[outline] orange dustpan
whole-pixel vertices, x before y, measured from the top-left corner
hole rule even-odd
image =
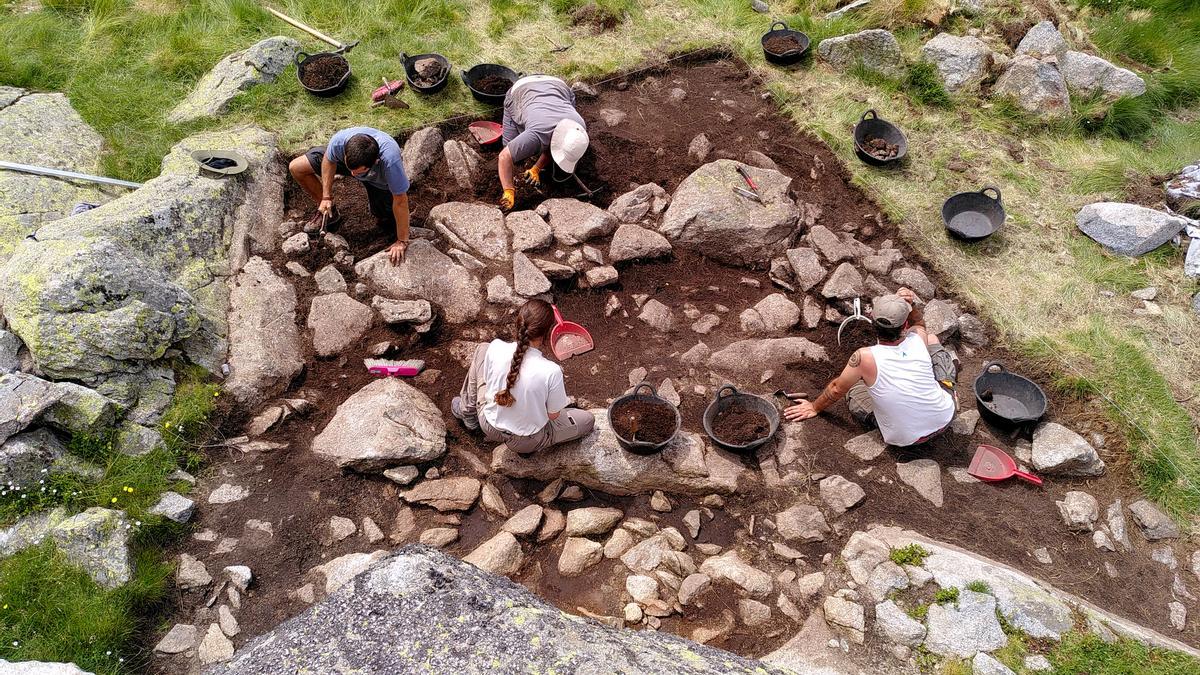
[[[969,466],[968,473],[981,480],[992,482],[1004,480],[1015,476],[1039,486],[1042,485],[1042,479],[1032,474],[1018,470],[1017,466],[1013,458],[1000,449],[989,445],[980,445]]]
[[[551,332],[550,339],[553,352],[558,360],[565,360],[592,350],[594,346],[593,339],[585,328],[578,324],[564,320],[556,305],[552,305],[556,324]]]

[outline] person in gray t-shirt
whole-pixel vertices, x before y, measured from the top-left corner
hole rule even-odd
[[[504,210],[512,210],[516,200],[514,173],[516,164],[536,156],[537,160],[531,168],[524,173],[524,180],[534,187],[540,186],[540,173],[551,159],[567,173],[573,173],[577,162],[587,150],[589,141],[584,120],[576,110],[574,93],[561,79],[544,75],[534,75],[519,79],[505,96],[503,119],[503,148],[498,159],[498,175],[504,191],[500,204]]]
[[[407,193],[411,185],[404,169],[400,147],[394,138],[382,131],[368,127],[353,127],[336,132],[327,146],[314,148],[292,160],[289,170],[294,179],[318,205],[313,221],[325,220],[325,229],[334,232],[343,218],[332,200],[332,186],[335,175],[350,176],[362,182],[366,188],[370,210],[377,220],[377,225],[390,231],[394,228],[397,240],[387,249],[391,263],[398,264],[403,261],[409,240],[409,206]]]

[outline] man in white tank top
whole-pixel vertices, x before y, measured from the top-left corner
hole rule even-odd
[[[952,356],[940,343],[937,336],[926,331],[921,310],[915,307],[918,297],[908,288],[900,288],[896,294],[877,297],[872,304],[872,317],[878,340],[878,345],[857,350],[850,358],[842,373],[832,380],[813,402],[796,397],[797,404],[784,410],[787,420],[797,421],[814,417],[844,396],[852,415],[867,426],[877,426],[886,442],[895,446],[909,446],[927,441],[947,428],[956,413],[955,387],[956,371]]]

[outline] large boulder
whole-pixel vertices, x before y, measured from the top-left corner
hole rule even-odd
[[[304,367],[302,342],[296,322],[297,295],[291,284],[275,273],[268,262],[255,256],[231,282],[229,328],[230,343],[229,354],[230,373],[223,388],[240,403],[248,407],[257,406],[287,386]]]
[[[509,256],[508,231],[505,227],[503,214],[499,209],[491,205],[455,202],[450,202],[434,206],[429,212],[428,223],[455,247],[471,251],[491,260],[507,260]]]
[[[1027,55],[1035,58],[1054,57],[1061,57],[1069,48],[1063,36],[1053,23],[1047,20],[1043,20],[1029,29],[1015,50],[1015,55]]]
[[[888,31],[880,29],[872,29],[822,40],[818,46],[818,56],[837,70],[848,71],[858,66],[890,76],[898,76],[904,72],[904,59],[895,36]]]
[[[0,445],[0,484],[20,486],[24,488],[36,487],[38,481],[46,478],[47,474],[70,473],[97,480],[103,476],[103,470],[82,461],[69,454],[61,442],[48,430],[44,428],[15,435]]]
[[[1132,204],[1112,202],[1100,202],[1085,206],[1077,213],[1077,226],[1085,234],[1113,253],[1126,256],[1139,256],[1155,249],[1169,241],[1187,226],[1188,221],[1183,218],[1152,209]]]
[[[223,280],[240,269],[249,253],[278,237],[277,220],[282,213],[282,167],[275,162],[275,137],[262,130],[246,127],[191,136],[177,144],[163,160],[161,174],[135,191],[95,209],[42,226],[34,239],[23,240],[0,275],[0,304],[12,330],[20,336],[43,371],[52,378],[90,382],[117,373],[134,373],[163,356],[167,348],[178,345],[192,361],[214,371],[225,359],[229,291]],[[235,181],[201,174],[189,154],[193,149],[235,146],[248,160],[250,169]]]
[[[94,507],[73,516],[68,515],[64,507],[25,516],[7,529],[0,529],[0,559],[48,540],[53,541],[69,564],[81,568],[100,586],[110,589],[123,585],[131,579],[133,560],[128,547],[129,523],[124,511]]]
[[[1003,647],[1008,641],[996,616],[996,599],[990,595],[964,589],[959,592],[959,600],[953,604],[931,604],[928,613],[928,625],[925,647],[931,652],[940,656],[956,658],[972,658],[976,653],[990,651]]]
[[[73,663],[31,661],[11,662],[0,658],[0,671],[10,675],[95,675],[92,673],[81,669]]]
[[[433,126],[423,128],[413,133],[407,140],[402,149],[402,159],[406,174],[411,181],[416,181],[440,159],[440,154],[443,148],[444,142],[443,136],[437,127]]]
[[[463,141],[447,140],[443,145],[443,152],[451,175],[460,188],[473,191],[483,164],[483,159],[472,147]]]
[[[1048,422],[1039,426],[1034,432],[1031,456],[1031,462],[1035,470],[1052,475],[1085,477],[1100,476],[1105,472],[1105,466],[1094,447],[1077,433],[1057,423]]]
[[[429,242],[417,239],[412,242],[407,251],[405,261],[399,265],[392,265],[385,250],[356,264],[355,271],[358,276],[375,284],[384,295],[396,299],[423,299],[441,308],[448,323],[464,323],[475,319],[483,304],[483,294],[480,282],[472,273],[438,250]]]
[[[443,456],[446,452],[445,427],[441,412],[433,401],[421,391],[396,378],[384,378],[368,384],[339,405],[334,416],[312,443],[313,452],[323,458],[335,461],[341,467],[363,472],[381,472],[394,466],[432,461]]]
[[[662,257],[670,254],[672,250],[671,244],[663,235],[635,224],[623,224],[616,231],[612,239],[609,250],[609,258],[614,263]]]
[[[545,201],[537,207],[536,213],[546,219],[550,226],[554,236],[559,243],[569,246],[580,244],[596,238],[611,235],[617,225],[617,218],[612,214],[593,205],[575,199],[553,198]]]
[[[240,93],[260,84],[271,83],[285,70],[292,65],[300,46],[296,40],[281,36],[275,36],[261,41],[244,50],[232,53],[225,57],[199,81],[187,98],[176,106],[168,115],[168,120],[177,124],[220,115],[226,112],[232,99]]]
[[[947,33],[940,33],[923,46],[921,52],[923,59],[933,63],[937,68],[944,86],[949,92],[977,92],[981,84],[987,76],[992,62],[992,52],[989,46],[980,39],[973,37],[957,36]]]
[[[679,185],[658,227],[659,232],[682,247],[695,250],[722,262],[746,266],[766,266],[772,258],[784,254],[797,232],[800,210],[788,193],[793,180],[780,172],[751,167],[732,160],[718,160],[699,167]],[[733,187],[744,187],[744,181],[735,169],[739,166],[747,169],[757,184],[764,204],[757,204],[734,192]]]
[[[627,673],[675,673],[681,675],[781,675],[787,671],[661,632],[616,630],[595,621],[563,613],[519,585],[426,546],[410,545],[379,561],[311,608],[246,644],[230,662],[208,668],[208,675],[274,675],[282,672],[445,673],[618,672]]]
[[[1069,89],[1086,96],[1099,93],[1106,99],[1111,100],[1126,96],[1135,97],[1145,93],[1146,87],[1144,80],[1131,70],[1118,67],[1102,58],[1078,51],[1067,51],[1060,57],[1059,66],[1062,71]]]
[[[680,494],[703,495],[713,493],[732,493],[747,470],[736,457],[713,447],[699,434],[682,430],[662,452],[647,456],[630,453],[620,446],[608,420],[607,411],[598,409],[590,411],[595,415],[595,427],[592,433],[580,441],[562,444],[529,456],[522,456],[502,445],[496,448],[492,461],[492,470],[516,478],[532,478],[540,480],[566,479],[610,494],[621,495],[643,494],[659,490]]]
[[[825,348],[805,338],[795,337],[780,338],[749,339],[735,342],[712,354],[707,362],[710,368],[733,377],[750,377],[757,378],[764,370],[773,370],[781,372],[789,366],[796,365],[811,361],[827,361],[828,357]]]
[[[57,93],[36,94],[10,87],[0,87],[0,143],[5,148],[4,159],[13,162],[86,173],[97,173],[100,167],[103,138],[77,114],[64,94]],[[0,171],[0,265],[7,259],[25,236],[36,230],[43,224],[69,215],[75,203],[86,201],[95,203],[107,201],[114,192],[124,192],[124,188],[100,187],[90,184],[10,171]]]
[[[1026,55],[1017,55],[1010,63],[993,88],[993,96],[1005,96],[1013,98],[1023,110],[1045,117],[1055,117],[1068,115],[1070,111],[1070,99],[1064,76],[1055,64]]]
[[[357,342],[373,323],[374,313],[370,307],[352,298],[347,293],[333,293],[312,298],[306,324],[312,332],[313,347],[318,356],[325,357],[337,355]]]

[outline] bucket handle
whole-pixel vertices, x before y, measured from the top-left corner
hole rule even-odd
[[[296,66],[300,66],[302,62],[306,60],[311,56],[308,52],[298,51],[294,58]]]
[[[862,117],[860,118],[860,122],[868,120],[868,115],[873,120],[878,120],[878,114],[874,109],[870,109],[863,113]]]
[[[634,387],[634,388],[630,395],[636,396],[644,388],[648,388],[650,391],[650,395],[657,397],[657,392],[653,385],[646,381],[643,381]]]
[[[987,186],[978,191],[983,195],[988,196],[988,192],[990,191],[995,193],[994,201],[1001,202],[1001,193],[999,189],[993,186]]]
[[[715,395],[714,400],[719,400],[724,397],[727,390],[730,392],[728,395],[736,395],[740,393],[734,386],[730,384],[726,384],[719,388]]]
[[[774,32],[776,30],[780,30],[775,27],[780,25],[782,30],[790,30],[788,26],[785,22],[781,21],[776,21],[771,24],[770,28],[770,32]]]
[[[989,373],[993,367],[998,368],[998,373],[1003,373],[1008,372],[1007,369],[1002,362],[998,361],[992,361],[985,364],[982,372]]]

